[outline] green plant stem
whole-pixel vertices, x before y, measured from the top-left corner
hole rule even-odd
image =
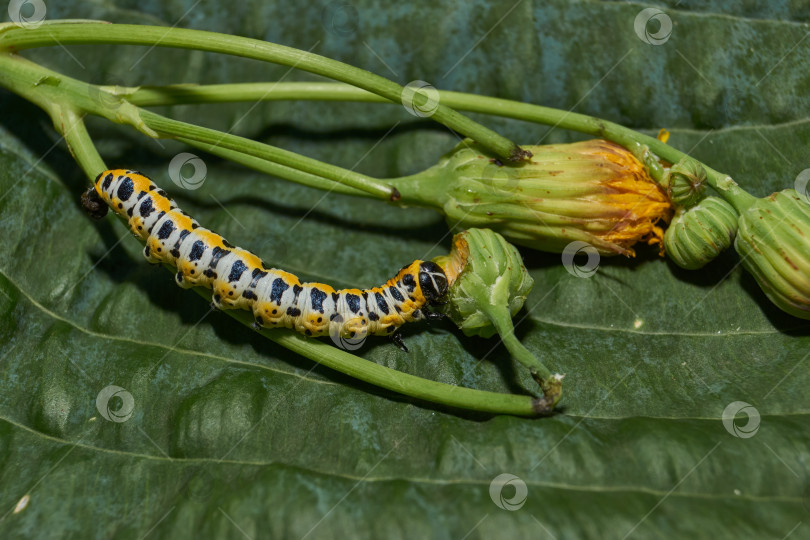
[[[230,134],[169,119],[135,106],[118,95],[110,93],[103,88],[80,81],[45,68],[16,55],[8,53],[0,53],[0,84],[40,106],[53,118],[60,118],[61,111],[70,110],[80,114],[94,114],[114,122],[131,125],[149,137],[159,137],[157,130],[175,138],[206,144],[209,150],[219,155],[218,148],[226,149],[230,158],[289,180],[321,189],[343,193],[362,194],[387,201],[399,199],[399,192],[391,186],[368,176],[275,147]],[[56,129],[62,134],[65,130],[54,120]],[[255,157],[268,161],[263,166]],[[236,159],[239,153],[244,158]]]
[[[514,328],[511,315],[505,306],[492,306],[485,313],[497,331],[502,341],[512,356],[525,366],[536,380],[548,380],[552,375],[546,366],[519,341],[514,333]]]
[[[456,408],[494,414],[507,414],[519,416],[536,416],[548,411],[540,405],[542,399],[524,396],[483,391],[441,383],[400,372],[361,358],[313,338],[307,338],[291,331],[275,329],[260,331],[262,335],[291,351],[306,357],[315,362],[367,383],[419,400]],[[248,312],[240,310],[225,310],[226,313],[247,327],[252,328],[253,319]],[[210,290],[198,287],[194,289],[204,298],[210,299]]]
[[[341,101],[383,103],[391,104],[390,101],[380,96],[348,84],[329,82],[265,82],[261,83],[236,83],[203,85],[191,84],[181,84],[161,86],[121,87],[121,93],[126,94],[129,102],[142,107],[209,103],[249,102],[287,100],[322,101]],[[447,90],[439,93],[447,95]]]
[[[223,133],[216,130],[168,118],[146,110],[140,110],[140,117],[146,126],[158,133],[171,137],[181,137],[187,140],[191,139],[210,146],[219,146],[251,156],[280,164],[284,166],[327,178],[368,193],[383,200],[398,200],[400,194],[391,186],[385,185],[368,176],[291,152],[242,137]]]
[[[26,97],[32,102],[42,108],[50,117],[56,130],[64,139],[71,154],[91,180],[106,167],[88,133],[84,120],[85,113],[79,108],[64,100],[53,99],[52,92],[59,85],[59,81],[46,72],[33,80],[17,77],[17,67],[34,65],[27,61],[19,62],[11,55],[0,53],[0,83]]]
[[[305,51],[259,40],[205,31],[140,25],[77,23],[63,23],[57,24],[46,24],[34,29],[18,28],[11,25],[0,28],[0,50],[13,52],[36,47],[78,44],[118,44],[141,45],[193,49],[232,55],[280,64],[296,68],[356,86],[383,97],[395,103],[401,103],[404,89],[401,85],[380,76],[350,65]],[[508,161],[517,161],[529,158],[530,154],[494,131],[453,110],[440,102],[430,117],[434,120],[474,140]]]
[[[450,91],[438,91],[441,102],[459,110],[499,116],[550,125],[584,133],[612,141],[625,147],[640,156],[644,154],[645,147],[656,156],[671,163],[676,163],[684,159],[698,163],[706,169],[708,183],[740,212],[749,207],[755,199],[736,184],[729,176],[719,172],[657,139],[609,121],[577,113],[504,99]],[[338,83],[254,83],[207,85],[182,85],[133,89],[128,99],[133,103],[143,106],[151,106],[190,103],[203,103],[267,100],[315,100],[387,103],[387,100],[358,88]],[[411,191],[406,181],[392,181],[403,194],[403,201],[408,202]],[[655,169],[657,163],[644,160]]]
[[[368,197],[369,193],[348,186],[316,175],[233,150],[217,145],[208,144],[192,139],[181,137],[174,137],[179,141],[226,160],[232,161],[261,172],[303,185],[325,191],[355,196]]]
[[[106,165],[98,152],[87,131],[83,116],[71,109],[64,109],[63,118],[64,122],[62,124],[64,128],[62,133],[71,154],[83,170],[89,179],[93,180],[98,173],[106,169]]]

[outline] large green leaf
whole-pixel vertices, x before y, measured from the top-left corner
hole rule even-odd
[[[44,114],[15,96],[2,92],[0,322],[0,537],[265,537],[671,537],[808,537],[810,517],[810,373],[808,324],[775,310],[730,253],[700,272],[685,272],[645,251],[637,260],[605,260],[590,280],[568,275],[556,255],[524,252],[536,284],[518,324],[520,338],[553,369],[567,374],[560,415],[542,419],[476,416],[417,404],[349,379],[289,353],[207,307],[198,296],[173,286],[170,274],[143,261],[138,243],[112,217],[94,224],[81,213],[77,199],[87,183],[53,133]],[[339,58],[406,83],[420,78],[441,88],[480,92],[600,115],[652,133],[669,127],[673,144],[732,175],[757,195],[792,186],[795,176],[810,164],[808,7],[801,2],[668,2],[664,7],[675,26],[668,42],[654,47],[638,39],[633,20],[648,5],[629,2],[414,2],[387,9],[372,1],[353,0],[357,23],[324,30],[324,2],[130,2],[47,2],[48,15],[204,28],[267,39]],[[322,194],[205,157],[209,175],[201,190],[171,194],[203,223],[282,267],[341,286],[375,284],[415,257],[433,257],[449,247],[442,218],[427,210],[386,208],[372,201]],[[457,141],[447,130],[416,121],[399,107],[304,103],[177,107],[170,114],[261,139],[376,176],[410,174],[431,164]],[[312,79],[310,75],[214,55],[144,48],[75,47],[27,53],[46,65],[94,82],[145,84]],[[526,393],[533,383],[496,342],[464,337],[447,323],[406,329],[410,355],[379,339],[362,351],[367,359],[435,380],[489,390]],[[181,146],[149,141],[131,131],[98,122],[91,129],[109,164],[141,169],[170,189],[166,165]],[[105,420],[95,405],[99,392],[112,384],[124,388],[134,399],[133,415],[123,423]],[[746,401],[762,416],[758,431],[751,437],[732,436],[721,420],[727,405]],[[485,119],[492,127],[522,142],[573,140],[574,135],[513,121]],[[500,509],[489,495],[494,477],[512,473],[529,489],[521,509]],[[514,483],[501,491],[508,500],[517,492]]]

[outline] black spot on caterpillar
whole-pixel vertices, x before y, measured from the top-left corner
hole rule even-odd
[[[252,253],[229,243],[218,234],[202,227],[179,207],[147,177],[134,171],[120,169],[102,172],[96,179],[95,186],[82,196],[82,204],[93,217],[101,217],[108,207],[127,221],[133,234],[146,244],[143,252],[148,262],[169,264],[177,267],[176,282],[183,287],[202,286],[213,289],[212,304],[219,309],[246,309],[252,312],[256,327],[287,327],[309,336],[338,335],[345,338],[363,335],[392,335],[401,324],[426,318],[426,307],[438,301],[447,292],[447,278],[439,266],[432,262],[417,260],[401,269],[396,275],[381,286],[368,289],[335,289],[326,284],[300,281],[294,274],[268,266]]]

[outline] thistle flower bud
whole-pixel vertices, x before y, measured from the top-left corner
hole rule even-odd
[[[810,319],[810,206],[795,189],[788,189],[757,200],[741,214],[735,248],[741,257],[743,265],[751,273],[770,300],[787,313],[803,319]]]
[[[547,251],[560,252],[571,242],[577,240],[587,242],[604,255],[635,255],[632,246],[640,241],[661,244],[664,232],[659,225],[671,218],[672,206],[664,189],[651,178],[642,163],[626,149],[608,141],[596,140],[567,144],[523,147],[534,153],[531,161],[507,166],[472,141],[465,140],[433,167],[424,173],[417,197],[421,202],[441,207],[451,228],[456,231],[471,227],[485,227],[495,230],[512,242]]]
[[[737,231],[737,214],[731,205],[718,197],[707,197],[698,204],[688,209],[678,208],[664,236],[664,244],[667,256],[680,267],[692,270],[701,268],[731,246]]]
[[[551,411],[561,396],[561,376],[552,374],[515,336],[512,318],[522,307],[533,284],[533,280],[524,266],[519,252],[500,235],[488,229],[470,229],[454,236],[451,254],[434,259],[442,268],[447,276],[449,285],[444,312],[468,336],[490,337],[497,332],[512,355],[527,367],[543,391],[544,397],[537,402],[538,412]]]
[[[668,191],[670,199],[676,206],[685,207],[690,207],[695,205],[703,198],[707,174],[706,170],[696,161],[689,159],[684,159],[670,168],[668,180]]]

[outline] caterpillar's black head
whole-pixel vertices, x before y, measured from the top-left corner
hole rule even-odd
[[[92,218],[97,220],[102,218],[108,213],[108,206],[96,191],[95,187],[92,187],[82,194],[81,200],[81,204],[85,212]]]
[[[419,278],[419,282],[422,293],[429,303],[439,299],[446,294],[448,287],[448,282],[446,276],[441,268],[433,262],[428,261],[420,263]]]

